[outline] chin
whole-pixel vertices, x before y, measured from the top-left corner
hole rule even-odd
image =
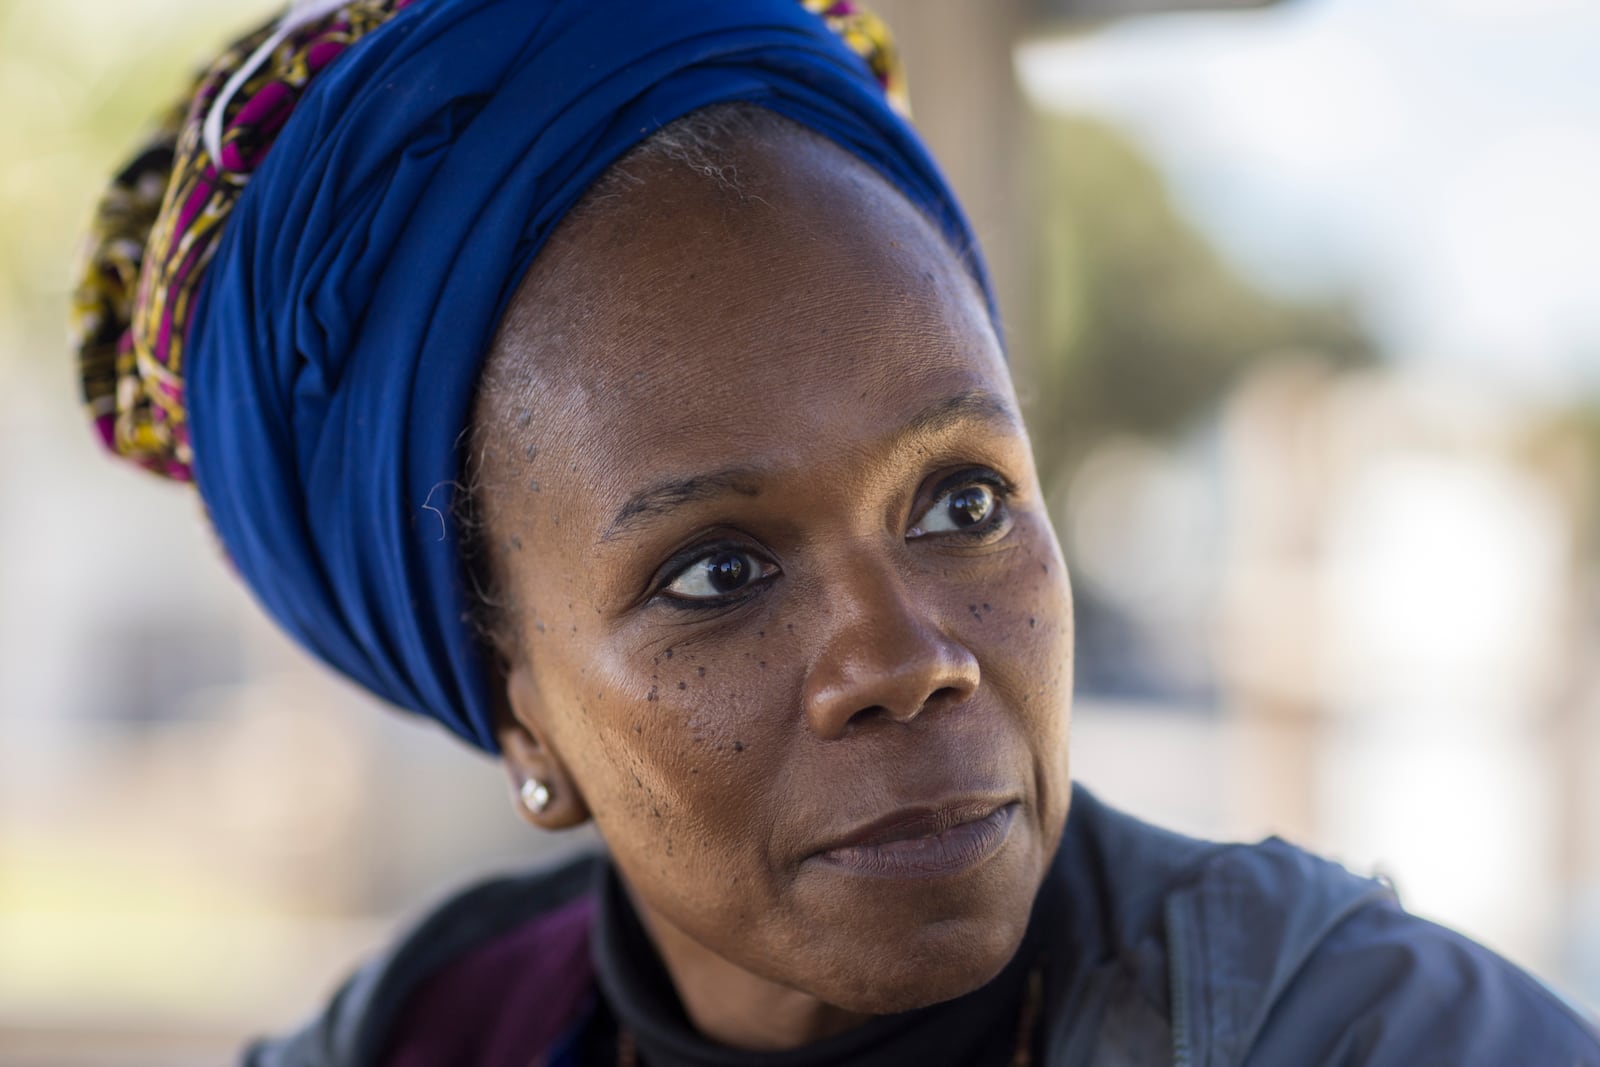
[[[1019,917],[977,919],[940,924],[913,944],[886,945],[871,955],[854,961],[849,974],[839,974],[810,992],[831,1005],[856,1013],[878,1015],[905,1012],[954,999],[976,990],[995,978],[1013,958],[1027,928],[1028,910],[1024,907]]]
[[[850,879],[811,923],[802,955],[789,957],[803,966],[803,973],[791,973],[789,984],[841,1009],[864,1014],[898,1013],[958,998],[988,983],[1011,961],[1025,936],[1045,865],[1042,857],[1023,838],[986,870],[947,882],[914,883]]]

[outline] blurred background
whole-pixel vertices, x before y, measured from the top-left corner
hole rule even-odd
[[[1587,0],[1212,0],[886,0],[908,62],[917,120],[967,202],[999,278],[1014,360],[1077,593],[1080,649],[1074,761],[1078,778],[1132,812],[1191,833],[1242,839],[1276,833],[1393,880],[1414,911],[1461,929],[1535,971],[1580,1006],[1600,1001],[1600,597],[1600,66],[1600,7]],[[226,1062],[245,1035],[289,1027],[406,917],[465,881],[574,843],[536,837],[514,816],[500,769],[432,730],[384,710],[307,660],[267,625],[218,560],[194,495],[102,458],[82,417],[63,323],[78,239],[100,187],[151,116],[226,37],[272,12],[254,0],[0,1],[0,555],[0,1065],[158,1067]]]

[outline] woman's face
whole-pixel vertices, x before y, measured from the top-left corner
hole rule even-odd
[[[1072,618],[1067,578],[1043,502],[1007,370],[980,296],[959,262],[908,203],[856,160],[808,135],[785,131],[740,151],[732,188],[672,164],[645,165],[642,188],[571,218],[542,254],[509,310],[480,403],[483,505],[504,593],[517,614],[507,690],[515,720],[504,733],[515,774],[535,772],[587,807],[645,917],[753,974],[855,1012],[897,1011],[962,994],[990,979],[1014,953],[1067,814]]]

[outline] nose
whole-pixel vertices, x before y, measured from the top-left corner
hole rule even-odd
[[[918,604],[891,572],[865,575],[856,567],[848,590],[829,589],[832,627],[805,680],[801,699],[809,728],[825,741],[841,738],[855,725],[874,718],[905,723],[935,704],[957,704],[973,695],[979,683],[979,665],[971,649],[943,631],[926,605]]]

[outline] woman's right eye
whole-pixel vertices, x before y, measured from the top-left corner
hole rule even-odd
[[[778,573],[777,566],[747,551],[731,548],[717,548],[697,556],[677,572],[661,591],[663,595],[680,600],[705,602],[731,599],[758,583]]]

